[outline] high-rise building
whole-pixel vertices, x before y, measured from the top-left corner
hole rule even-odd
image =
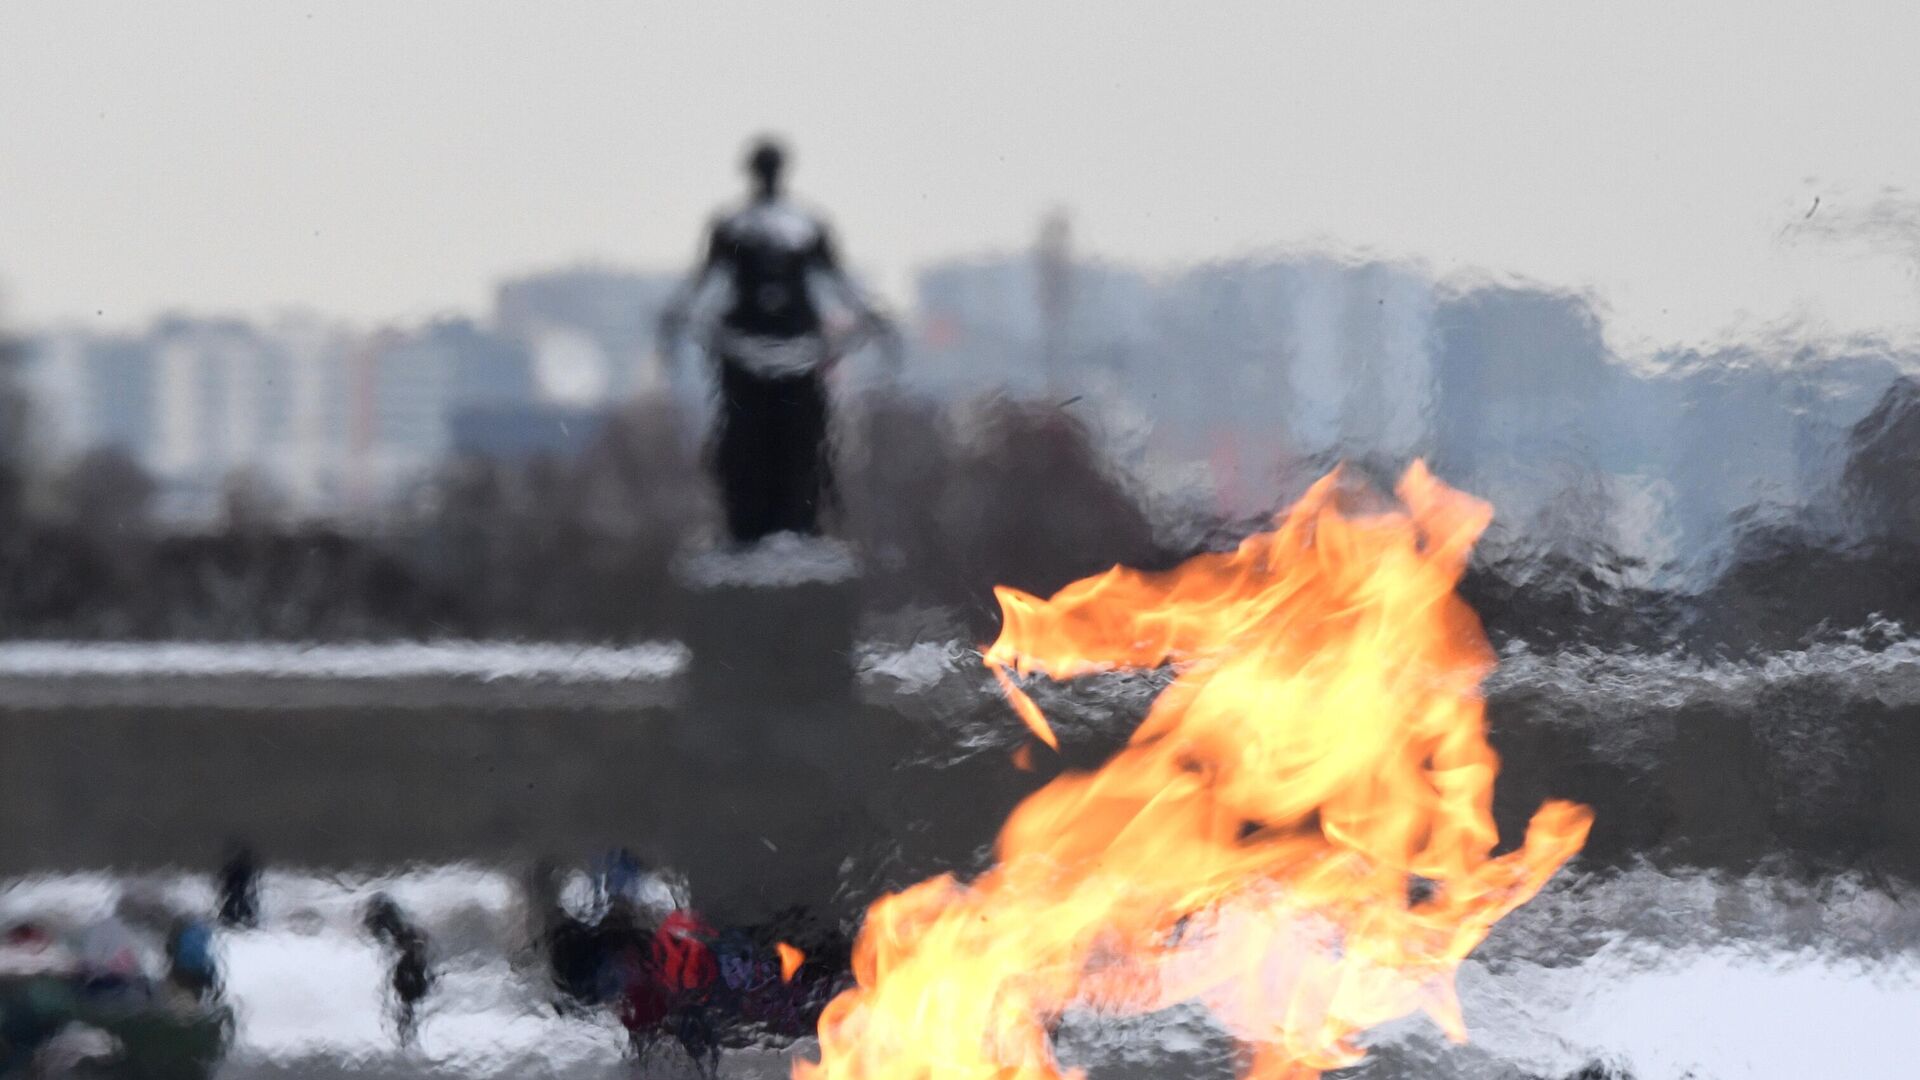
[[[124,336],[97,336],[66,330],[40,336],[28,345],[23,382],[34,406],[36,437],[41,454],[58,459],[98,446],[116,446],[139,458],[145,458],[154,443],[156,379],[145,340]]]
[[[444,457],[451,447],[450,417],[473,406],[501,407],[532,401],[536,392],[532,359],[524,346],[465,319],[445,319],[412,331],[379,333],[359,348],[350,364],[347,431],[351,500],[363,504],[379,500]]]
[[[1221,261],[1159,279],[1129,268],[1073,259],[1056,225],[1029,256],[949,262],[927,268],[919,278],[920,331],[916,380],[931,388],[964,394],[996,390],[1031,396],[1049,394],[1100,420],[1101,433],[1149,431],[1144,449],[1164,466],[1206,460],[1228,509],[1261,506],[1275,497],[1282,461],[1342,456],[1401,461],[1424,450],[1433,440],[1435,285],[1424,275],[1400,266],[1312,257]]]
[[[1148,330],[1155,288],[1143,273],[1105,263],[1070,261],[1057,228],[1035,254],[942,262],[922,269],[917,280],[918,337],[916,353],[922,358],[907,374],[922,386],[963,393],[1002,388],[1017,393],[1045,394],[1050,386],[1064,397],[1085,390],[1084,379],[1092,372],[1125,368]]]
[[[655,350],[655,329],[660,311],[678,282],[674,277],[596,267],[579,267],[524,276],[504,282],[497,289],[494,318],[499,333],[521,345],[531,356],[538,395],[548,403],[578,407],[594,407],[662,391],[669,376]]]
[[[312,317],[285,317],[263,326],[232,320],[173,317],[158,321],[143,335],[98,336],[69,331],[46,334],[33,347],[28,379],[46,455],[71,458],[97,446],[119,446],[130,454],[157,480],[156,512],[181,520],[212,519],[221,513],[228,485],[239,474],[266,485],[299,514],[326,515],[366,508],[436,461],[449,449],[449,416],[474,404],[501,406],[534,400],[533,376],[524,348],[468,321],[448,320],[415,330],[359,335]]]

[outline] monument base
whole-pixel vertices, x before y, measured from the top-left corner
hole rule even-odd
[[[740,550],[711,550],[688,554],[677,562],[674,577],[683,641],[692,654],[687,679],[694,701],[779,704],[848,696],[851,692],[860,567],[850,547],[837,541],[780,534]]]

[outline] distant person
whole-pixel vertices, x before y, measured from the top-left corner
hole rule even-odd
[[[217,996],[220,989],[220,977],[214,949],[213,928],[204,921],[194,917],[180,917],[170,927],[166,940],[167,978],[170,983],[197,1001],[205,1002]]]
[[[112,913],[88,923],[74,937],[75,950],[80,962],[81,988],[93,1000],[132,1001],[144,997],[150,989],[147,960],[150,948],[135,924],[141,921],[142,906],[137,898],[122,897],[116,904]]]
[[[617,896],[627,896],[638,900],[640,886],[650,870],[645,862],[627,848],[622,847],[607,853],[599,860],[595,880],[600,902],[605,905]]]
[[[236,929],[252,929],[259,924],[259,884],[260,872],[254,852],[245,844],[234,844],[230,849],[219,875],[219,921],[225,926]]]
[[[598,917],[590,920],[571,913],[561,899],[559,870],[552,863],[541,863],[530,877],[529,902],[536,928],[535,944],[544,954],[556,993],[555,1008],[562,1015],[578,1012],[585,1007],[603,1005],[618,997],[630,975],[626,969],[640,966],[651,929],[641,917],[630,894],[614,892]]]
[[[80,1016],[84,1007],[77,992],[78,958],[45,927],[35,922],[21,922],[8,927],[0,937],[0,1077],[34,1076],[41,1052]]]
[[[742,545],[781,531],[817,535],[820,507],[832,483],[826,445],[829,405],[824,374],[848,345],[830,336],[812,290],[816,280],[832,285],[856,317],[859,332],[890,338],[892,328],[841,267],[828,227],[822,220],[788,200],[782,187],[787,154],[779,143],[764,138],[753,145],[746,160],[752,191],[744,207],[718,217],[711,227],[704,258],[691,278],[667,305],[661,319],[661,338],[670,356],[677,350],[692,301],[713,279],[723,278],[731,288],[730,301],[707,342],[717,364],[721,404],[715,459],[729,532]]]
[[[639,1061],[645,1062],[654,1044],[667,1037],[675,1040],[703,1076],[717,1076],[722,1042],[722,1017],[717,1013],[715,995],[720,973],[711,945],[716,932],[693,911],[677,908],[654,929],[645,951],[625,967],[619,1018],[628,1029],[630,1045]]]
[[[409,920],[395,902],[385,894],[378,894],[368,903],[364,923],[367,930],[392,953],[390,985],[396,1032],[402,1047],[413,1045],[417,1035],[419,1006],[431,989],[434,980],[428,955],[428,938],[425,931]]]

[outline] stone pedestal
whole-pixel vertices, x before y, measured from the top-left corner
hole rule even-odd
[[[760,704],[771,707],[848,696],[852,687],[854,634],[858,611],[859,566],[850,549],[838,542],[781,535],[742,551],[704,551],[681,558],[675,570],[677,619],[692,657],[688,677],[694,702]]]

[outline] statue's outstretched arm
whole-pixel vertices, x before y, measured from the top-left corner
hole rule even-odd
[[[661,310],[656,330],[658,347],[664,355],[670,358],[676,357],[683,338],[692,305],[719,271],[719,236],[717,227],[710,232],[701,256],[694,267],[669,297]]]
[[[902,361],[902,347],[896,322],[883,306],[843,269],[829,236],[823,233],[818,261],[824,279],[830,283],[842,302],[855,314],[859,321],[855,339],[857,343],[871,342],[880,348],[887,363],[897,368]]]

